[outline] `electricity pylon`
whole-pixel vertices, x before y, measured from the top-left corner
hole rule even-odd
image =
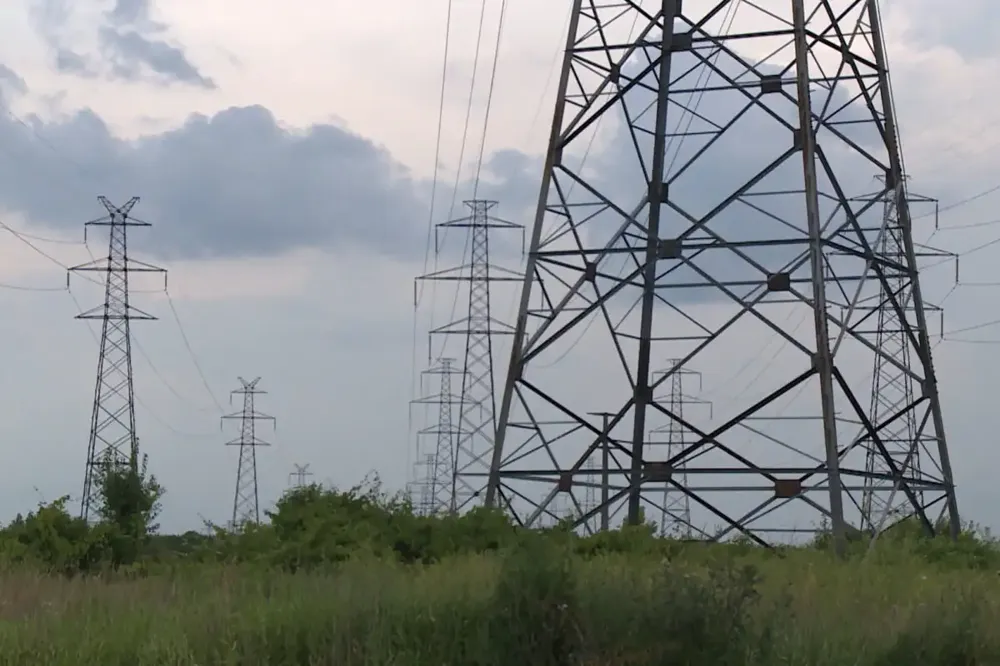
[[[308,471],[310,466],[308,463],[304,465],[293,464],[294,471],[289,474],[289,484],[291,488],[296,489],[302,488],[306,486],[306,478],[313,475],[313,473]]]
[[[916,387],[912,368],[915,360],[900,313],[913,317],[912,292],[909,277],[904,271],[891,267],[886,269],[886,282],[868,307],[876,321],[873,332],[880,353],[874,360],[869,416],[872,423],[885,423],[881,438],[886,456],[881,452],[870,437],[863,438],[866,455],[866,474],[862,500],[862,528],[873,533],[914,514],[913,507],[900,492],[901,478],[917,486],[912,493],[919,505],[926,505],[919,481],[925,475],[921,459],[935,444],[933,430],[918,422],[914,405],[923,399]],[[878,244],[880,254],[892,260],[894,267],[906,267],[905,240],[897,209],[897,199],[904,196],[909,204],[937,204],[936,200],[897,189],[882,195],[883,224]],[[954,254],[926,248],[922,256],[948,257]],[[888,459],[894,460],[898,475],[887,464]],[[934,453],[928,453],[933,465]],[[898,302],[898,311],[891,296]],[[935,468],[930,474],[940,474]]]
[[[885,286],[887,271],[906,275],[912,307],[900,320],[915,361],[910,371],[923,394],[911,407],[933,440],[936,475],[901,479],[899,491],[929,533],[936,529],[925,508],[940,505],[955,535],[959,517],[920,284],[878,5],[872,0],[790,0],[760,8],[754,3],[615,0],[597,5],[574,0],[548,149],[489,477],[486,505],[502,505],[519,521],[530,525],[560,491],[572,493],[585,461],[605,437],[628,462],[616,475],[609,503],[626,503],[628,523],[640,522],[644,486],[669,482],[722,527],[709,536],[718,540],[739,533],[765,547],[793,537],[802,523],[829,524],[838,553],[861,521],[860,496],[867,475],[863,439],[869,437],[895,479],[902,478],[882,439],[888,420],[872,423],[865,407],[873,358],[882,354],[874,337],[859,330],[858,302]],[[750,389],[732,397],[719,426],[678,419],[653,394],[673,373],[652,378],[652,358],[677,357],[684,366],[758,361],[761,348],[777,338],[782,355],[770,362]],[[691,444],[668,460],[656,459],[644,444],[648,430],[670,419],[679,420]],[[883,220],[879,205],[888,193],[895,199],[906,264],[883,254],[876,241]],[[752,443],[732,441],[756,415],[791,409],[821,415],[779,422],[793,432],[755,434]],[[850,198],[866,188],[872,170],[885,176],[883,190],[861,202]],[[541,426],[558,418],[576,423],[572,436]],[[605,430],[588,412],[599,410],[615,415]],[[686,463],[688,488],[669,473]],[[789,322],[799,315],[804,334]],[[885,288],[898,313],[899,299]]]
[[[260,519],[256,451],[258,447],[270,446],[270,443],[258,438],[256,425],[258,421],[269,421],[273,424],[277,423],[274,417],[257,411],[255,407],[255,397],[267,393],[257,388],[260,376],[249,382],[238,376],[241,388],[231,391],[230,399],[237,394],[243,397],[243,406],[242,410],[221,417],[222,421],[235,419],[240,421],[240,433],[238,437],[226,443],[227,446],[239,446],[239,458],[231,524],[233,530],[249,523],[258,524]]]
[[[430,345],[436,335],[456,335],[464,338],[464,352],[462,370],[462,384],[457,405],[458,416],[457,437],[454,449],[455,481],[454,502],[459,511],[469,506],[481,496],[492,450],[495,432],[495,379],[493,363],[494,337],[512,335],[513,327],[493,317],[491,299],[493,283],[518,282],[524,278],[521,273],[493,264],[490,256],[491,232],[498,230],[521,230],[523,235],[523,226],[494,217],[491,212],[498,202],[485,200],[471,200],[464,203],[471,210],[468,216],[436,225],[436,230],[465,229],[468,234],[468,263],[418,277],[416,281],[439,281],[469,284],[465,316],[430,331]]]
[[[457,502],[457,482],[455,449],[461,433],[459,425],[454,423],[453,413],[461,401],[461,397],[453,392],[452,377],[461,373],[453,366],[455,359],[444,357],[421,374],[421,387],[427,377],[438,377],[438,392],[412,400],[410,405],[434,405],[438,407],[437,422],[417,432],[418,451],[422,451],[421,440],[433,437],[433,451],[425,455],[418,471],[421,476],[415,485],[420,495],[419,511],[426,515],[442,512],[455,512]]]
[[[684,376],[697,378],[699,392],[702,388],[702,376],[700,372],[682,367],[679,358],[669,361],[669,369],[656,374],[670,373],[670,387],[667,395],[653,397],[659,402],[665,402],[668,410],[677,417],[665,425],[650,430],[648,443],[651,447],[666,446],[665,459],[670,460],[680,455],[689,442],[685,442],[685,430],[681,424],[685,418],[685,407],[689,405],[707,406],[711,417],[711,402],[686,394],[684,387]],[[672,469],[671,473],[678,483],[678,487],[668,482],[663,483],[659,528],[661,536],[673,536],[692,538],[696,529],[692,523],[690,497],[678,488],[688,488],[689,484],[685,463],[681,463]]]
[[[407,491],[413,507],[417,515],[428,516],[438,513],[439,502],[436,495],[439,485],[435,477],[435,472],[437,468],[437,456],[433,453],[426,453],[414,465],[414,479],[407,486]]]
[[[166,270],[130,258],[128,251],[128,229],[132,227],[151,227],[149,223],[131,217],[131,211],[140,198],[134,197],[121,207],[114,206],[105,196],[97,198],[109,215],[85,223],[85,243],[89,227],[109,227],[108,256],[69,269],[70,273],[99,273],[104,276],[104,303],[77,315],[75,319],[102,320],[102,329],[81,504],[81,518],[89,519],[95,499],[94,477],[105,464],[128,465],[135,471],[139,463],[138,442],[135,419],[135,403],[131,349],[131,322],[135,320],[156,320],[154,316],[135,308],[130,302],[129,275],[133,273],[162,273],[166,284]]]

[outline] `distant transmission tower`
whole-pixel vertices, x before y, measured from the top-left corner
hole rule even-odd
[[[491,230],[523,230],[523,226],[493,217],[491,211],[498,202],[483,200],[472,200],[464,203],[472,211],[467,217],[438,224],[437,229],[468,229],[471,250],[467,264],[417,277],[418,281],[466,282],[469,286],[466,316],[430,331],[432,346],[434,335],[459,335],[465,338],[465,347],[460,398],[458,405],[459,418],[455,454],[456,485],[455,502],[457,510],[464,508],[481,495],[493,445],[495,430],[495,409],[493,351],[494,336],[513,334],[512,326],[493,317],[491,305],[491,284],[499,282],[519,282],[524,279],[520,273],[492,264],[490,257]]]
[[[765,547],[792,539],[807,525],[830,525],[835,551],[844,553],[848,535],[864,523],[860,507],[867,471],[865,439],[872,440],[911,511],[931,534],[936,526],[925,507],[940,506],[953,536],[958,534],[959,516],[920,283],[878,4],[875,0],[790,0],[760,8],[755,3],[624,0],[598,4],[574,0],[511,356],[501,403],[485,503],[503,506],[519,521],[531,525],[557,494],[575,494],[584,464],[605,436],[625,462],[614,474],[609,503],[626,506],[628,523],[641,521],[647,488],[675,482],[670,471],[684,464],[690,484],[681,490],[720,527],[710,539],[742,535]],[[883,442],[891,417],[869,418],[869,371],[880,352],[876,338],[861,329],[866,314],[857,305],[880,290],[888,293],[911,351],[911,374],[921,396],[908,406],[934,446],[921,458],[922,476],[904,475]],[[683,366],[758,363],[762,346],[776,340],[779,350],[750,388],[733,396],[716,427],[679,419],[654,393],[673,373],[653,378],[651,360],[678,357]],[[656,460],[644,444],[649,430],[679,420],[687,446],[667,460]],[[877,244],[886,196],[894,198],[904,263]],[[748,421],[791,409],[796,414],[771,424],[780,434],[749,426]],[[910,317],[887,282],[893,274],[906,276]],[[862,202],[852,197],[868,188],[872,171],[885,175],[884,188]],[[560,419],[575,422],[559,433],[541,424]],[[612,412],[608,429],[589,412]],[[587,161],[600,127],[599,154]]]
[[[314,474],[307,469],[311,466],[309,464],[301,465],[297,464],[293,464],[294,471],[289,474],[289,486],[294,489],[302,488],[306,486],[306,478]]]
[[[688,395],[684,389],[684,376],[696,377],[701,391],[702,376],[700,372],[681,367],[681,359],[674,359],[669,362],[669,369],[655,374],[653,379],[662,374],[670,373],[670,387],[667,396],[653,398],[659,402],[665,403],[670,413],[677,416],[666,425],[651,430],[648,444],[652,447],[665,445],[666,450],[662,460],[672,460],[680,457],[689,442],[685,441],[685,428],[681,425],[685,418],[685,405],[707,405],[711,413],[711,403]],[[686,463],[682,462],[670,470],[671,480],[663,482],[659,527],[661,536],[691,538],[695,529],[692,523],[690,496],[682,490],[689,487]]]
[[[274,424],[274,417],[257,411],[255,407],[255,397],[267,393],[256,388],[260,376],[249,382],[238,376],[242,388],[231,391],[231,397],[240,394],[243,398],[243,407],[241,411],[222,416],[222,421],[236,419],[240,420],[240,435],[226,444],[232,446],[239,446],[239,464],[233,506],[231,527],[236,528],[248,523],[259,523],[259,501],[256,456],[256,448],[271,445],[256,436],[256,422],[261,421],[269,421]]]
[[[414,480],[407,485],[408,494],[414,510],[417,515],[428,516],[438,513],[439,502],[436,492],[439,486],[435,477],[438,457],[433,453],[426,453],[414,465]]]
[[[866,473],[862,498],[862,528],[876,533],[886,526],[916,513],[901,489],[901,479],[915,487],[912,494],[918,508],[928,509],[920,483],[925,474],[936,477],[938,470],[923,470],[921,459],[925,450],[931,450],[935,443],[934,430],[917,421],[918,411],[915,406],[925,398],[920,393],[913,367],[914,355],[907,336],[909,332],[903,321],[914,316],[913,294],[906,266],[905,238],[896,203],[904,196],[907,203],[937,203],[932,199],[905,192],[905,176],[897,187],[885,193],[882,200],[883,222],[877,252],[891,261],[885,272],[885,282],[872,300],[876,305],[865,308],[877,319],[872,331],[879,353],[875,356],[869,415],[871,423],[885,423],[880,439],[884,452],[870,436],[862,437],[866,454]],[[921,256],[952,256],[948,253],[935,253],[928,248]]]
[[[118,207],[102,196],[97,199],[109,214],[85,224],[85,243],[88,229],[93,226],[109,227],[108,256],[69,269],[71,273],[101,273],[104,278],[105,297],[103,304],[77,315],[77,319],[98,319],[103,321],[81,505],[81,516],[88,520],[95,501],[94,474],[109,461],[113,464],[126,464],[137,470],[139,458],[135,419],[135,405],[131,349],[131,320],[156,320],[153,316],[135,308],[130,302],[129,277],[131,273],[162,273],[166,284],[166,270],[129,258],[127,231],[130,227],[148,227],[152,225],[129,216],[139,199],[133,196],[124,206]]]
[[[454,358],[440,358],[436,363],[422,373],[421,387],[426,377],[437,377],[439,381],[437,393],[412,400],[413,405],[437,405],[438,411],[437,422],[417,432],[419,450],[424,449],[419,444],[424,438],[433,438],[433,451],[426,454],[420,465],[422,469],[418,472],[421,476],[415,485],[421,498],[419,504],[421,513],[427,515],[442,512],[454,512],[457,507],[457,486],[455,448],[461,431],[458,425],[453,422],[453,413],[461,401],[461,397],[452,392],[452,377],[460,372],[453,366]]]

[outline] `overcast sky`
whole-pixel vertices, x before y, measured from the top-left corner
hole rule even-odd
[[[169,293],[212,393],[226,407],[238,377],[262,377],[258,409],[278,417],[273,449],[258,452],[262,500],[269,505],[287,485],[293,463],[310,463],[316,480],[351,486],[373,468],[393,487],[403,486],[414,454],[407,403],[413,395],[413,277],[423,271],[447,2],[259,0],[253,3],[133,0],[75,3],[53,0],[19,0],[0,7],[0,89],[8,114],[0,115],[0,220],[18,230],[50,240],[31,241],[51,260],[4,231],[0,284],[6,322],[0,334],[8,352],[0,397],[8,407],[1,425],[6,457],[0,491],[0,519],[62,494],[80,495],[97,356],[95,341],[74,313],[99,303],[100,292],[77,280],[66,294],[64,266],[89,260],[82,224],[102,214],[98,194],[122,203],[134,194],[143,198],[134,212],[154,226],[132,234],[139,257],[170,269]],[[1000,184],[995,82],[1000,74],[1000,47],[994,39],[1000,11],[986,0],[967,0],[943,17],[930,0],[887,3],[887,38],[907,162],[914,189],[948,204]],[[199,515],[221,522],[231,513],[237,450],[223,445],[236,431],[219,432],[219,412],[201,380],[165,296],[141,281],[134,302],[161,320],[135,323],[137,418],[142,445],[168,492],[162,523],[169,530],[199,527]],[[537,158],[544,148],[569,0],[509,0],[484,159],[482,194],[501,198],[500,215],[524,224],[536,193]],[[936,353],[964,517],[997,527],[993,435],[1000,425],[993,399],[1000,370],[995,345],[943,342]],[[482,134],[485,85],[477,91],[464,161],[459,158],[481,3],[457,0],[445,103],[437,219],[445,219],[456,180],[467,197]],[[1000,236],[994,212],[1000,192],[943,213],[942,225],[965,228],[935,233],[932,243],[959,252]],[[953,291],[946,302],[945,328],[952,330],[1000,319],[998,288],[967,286]],[[991,282],[999,245],[961,259],[965,282]],[[495,42],[498,1],[486,13],[483,68]],[[948,294],[954,275],[941,269],[926,278],[931,296]],[[427,298],[418,323],[417,362],[426,362]],[[970,332],[965,340],[1000,340],[1000,326]],[[439,311],[448,311],[452,295],[442,292],[432,300]],[[499,295],[499,317],[508,315],[510,292]],[[726,368],[698,368],[724,383]],[[90,251],[107,252],[93,238]]]

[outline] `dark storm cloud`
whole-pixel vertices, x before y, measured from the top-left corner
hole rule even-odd
[[[130,143],[113,137],[101,119],[88,110],[47,126],[32,119],[33,131],[18,122],[0,120],[0,140],[6,148],[0,155],[0,205],[26,214],[34,222],[76,234],[82,222],[101,213],[93,198],[102,193],[116,201],[138,194],[142,199],[136,215],[155,224],[154,232],[142,235],[157,244],[143,248],[162,256],[185,257],[273,255],[295,248],[360,243],[389,253],[413,256],[424,245],[426,205],[422,186],[384,150],[365,139],[333,126],[316,125],[301,133],[284,131],[264,107],[231,108],[212,117],[194,116],[178,129]]]

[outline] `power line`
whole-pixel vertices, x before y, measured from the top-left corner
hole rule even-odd
[[[451,36],[453,0],[449,0],[447,6],[443,59],[440,88],[433,168],[433,179],[432,179],[423,270],[426,274],[430,261],[430,256],[435,226],[434,228],[436,198],[440,172],[440,157],[442,140],[444,111],[446,94],[447,76]],[[415,309],[419,304],[425,286],[421,284],[416,298]]]
[[[449,58],[452,20],[453,0],[448,0],[445,26],[444,49],[442,66],[433,168],[433,172],[423,266],[423,273],[427,273],[430,262],[430,257],[435,228],[436,199],[440,173],[440,160]],[[410,392],[415,395],[417,389],[417,351],[418,329],[418,310],[423,293],[424,285],[418,284],[414,296],[414,307],[412,329]],[[412,460],[410,454],[409,438],[413,428],[412,410],[408,410],[408,419],[406,433],[406,442],[407,468],[410,469]]]
[[[507,4],[506,0],[502,0],[498,25],[496,41],[488,89],[486,106],[484,116],[484,123],[477,163],[476,173],[474,182],[472,200],[477,198],[486,145],[494,91],[501,47]]]
[[[507,5],[506,0],[502,0],[499,15],[496,40],[491,69],[484,115],[483,130],[476,165],[472,200],[477,198],[487,138],[500,52]],[[466,236],[463,257],[471,260],[470,254],[475,252],[473,236],[470,234]],[[448,320],[454,320],[457,312],[460,291],[456,288]],[[479,36],[476,49],[476,57],[478,62],[479,51],[482,34],[486,2],[480,17]],[[452,204],[449,211],[449,219],[453,216],[458,193],[458,178],[453,195]],[[472,91],[470,91],[469,106],[466,122],[466,136],[467,136],[469,117],[471,113]],[[443,356],[446,342],[442,339],[442,347],[437,356]],[[449,227],[445,226],[442,235],[442,239],[446,238]],[[473,88],[475,83],[475,74],[473,80]],[[465,142],[463,138],[463,152]]]
[[[164,419],[144,401],[136,394],[134,398],[136,404],[144,409],[149,416],[159,425],[173,434],[185,438],[200,438],[215,437],[215,433],[195,433],[185,432],[177,429]],[[66,290],[76,309],[76,312],[82,312],[84,309],[72,290]],[[96,345],[99,349],[100,341],[89,320],[86,327]]]
[[[45,287],[22,285],[18,285],[7,283],[0,283],[0,289],[5,289],[17,291],[36,292],[56,292],[67,291],[68,287],[64,286],[56,287]]]
[[[482,2],[480,11],[475,50],[462,136],[451,200],[447,216],[450,220],[454,215],[458,200],[458,194],[464,167],[464,160],[469,134],[476,83],[478,75],[486,12],[486,2]],[[446,243],[448,228],[442,231],[439,241],[435,241],[434,272],[438,271],[440,248]],[[433,283],[431,287],[431,300],[429,318],[429,328],[434,328],[434,317],[436,308],[437,292],[437,284]],[[459,295],[456,290],[451,309],[450,318],[454,318],[457,307]],[[467,235],[462,257],[467,257],[470,249],[470,239]],[[440,353],[435,355],[429,352],[428,362],[435,356],[441,356],[444,352],[443,345]]]
[[[938,207],[936,210],[916,216],[913,215],[911,219],[920,219],[935,215],[955,209],[976,201],[996,192],[1000,191],[1000,183],[977,193],[942,207]]]
[[[206,391],[220,413],[226,411],[211,389],[201,365],[193,349],[172,299],[168,291],[164,290],[171,313],[180,333],[186,349]]]
[[[191,409],[198,412],[215,411],[215,409],[202,407],[193,403],[172,385],[165,377],[154,363],[150,355],[146,352],[133,332],[132,337],[133,344],[140,355],[160,382],[164,385],[171,394],[181,402]]]

